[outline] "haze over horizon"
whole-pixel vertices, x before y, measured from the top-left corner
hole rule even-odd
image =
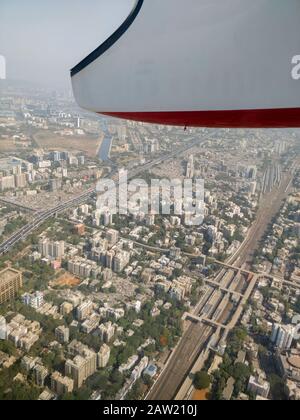
[[[24,81],[55,89],[66,89],[70,87],[70,69],[97,47],[120,26],[130,11],[133,4],[133,0],[88,0],[54,0],[50,2],[43,2],[36,0],[29,0],[25,2],[20,0],[2,0],[0,6],[0,54],[6,58],[7,66],[7,79]],[[25,35],[20,37],[20,33]]]

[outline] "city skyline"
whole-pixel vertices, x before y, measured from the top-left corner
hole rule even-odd
[[[0,399],[62,400],[66,399],[103,400],[156,400],[193,399],[230,400],[300,399],[298,383],[300,353],[296,324],[300,311],[299,287],[300,281],[300,213],[299,130],[223,130],[168,127],[105,118],[79,111],[70,96],[39,89],[25,89],[9,83],[2,90],[5,99],[0,105],[0,285],[2,292],[0,310],[0,376]],[[175,213],[180,202],[174,193],[169,196],[171,212],[147,212],[146,206],[130,214],[99,208],[96,183],[112,180],[115,189],[125,186],[119,178],[118,170],[128,175],[128,182],[139,180],[147,185],[153,180],[189,180],[204,179],[203,221],[201,225],[191,226],[188,205]],[[134,199],[134,192],[128,187],[128,202]],[[19,381],[23,384],[20,395]]]
[[[291,0],[287,8],[282,1],[212,0],[189,0],[190,8],[180,0],[66,0],[40,1],[2,0],[0,6],[0,377],[0,401],[97,401],[97,415],[149,415],[182,414],[197,417],[204,401],[300,401],[300,128],[273,128],[299,126],[299,108],[290,108],[286,86],[297,106],[300,55],[284,48],[291,37],[291,51],[297,43],[297,15],[300,11],[299,0]],[[87,58],[80,62],[118,28],[117,33]],[[256,56],[269,51],[269,61]],[[283,58],[278,57],[277,48],[283,51]],[[72,76],[75,100],[71,91]]]

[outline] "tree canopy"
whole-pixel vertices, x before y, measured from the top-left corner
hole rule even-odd
[[[210,387],[211,379],[209,375],[204,371],[200,371],[196,373],[194,377],[194,382],[193,382],[196,389],[201,390],[207,389]]]

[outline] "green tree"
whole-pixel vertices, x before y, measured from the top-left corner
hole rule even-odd
[[[195,388],[201,390],[207,389],[210,387],[211,379],[209,375],[204,371],[200,371],[195,374],[193,383],[194,383]]]

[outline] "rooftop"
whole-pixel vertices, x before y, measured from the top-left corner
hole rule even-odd
[[[7,268],[0,272],[0,283],[5,283],[10,281],[16,277],[17,276],[21,275],[22,274],[18,271],[11,268]]]
[[[288,360],[288,362],[293,368],[300,369],[300,356],[291,356]]]

